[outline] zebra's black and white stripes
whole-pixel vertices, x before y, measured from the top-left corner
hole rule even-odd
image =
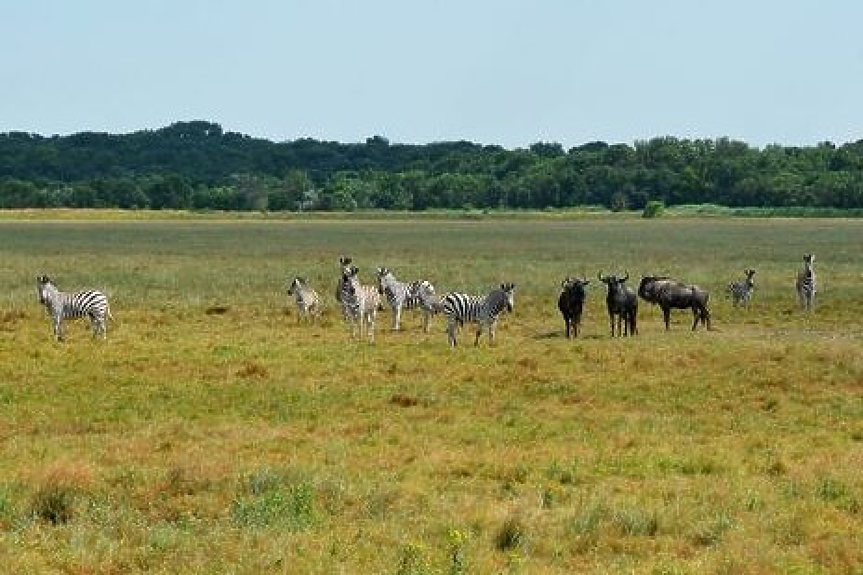
[[[45,306],[52,320],[53,330],[55,336],[58,341],[62,341],[65,336],[63,326],[63,320],[87,316],[89,317],[94,336],[106,337],[106,318],[114,319],[110,312],[107,298],[101,291],[89,290],[73,293],[68,293],[60,291],[49,277],[44,275],[37,277],[37,292],[40,303]]]
[[[796,290],[801,307],[806,311],[811,311],[814,306],[815,297],[817,289],[816,286],[816,278],[814,268],[814,254],[805,254],[803,257],[803,268],[798,271],[796,283]]]
[[[489,342],[493,343],[495,336],[495,328],[498,317],[505,311],[512,312],[514,305],[514,296],[515,284],[507,283],[493,290],[486,297],[474,296],[461,293],[450,293],[443,297],[440,303],[441,310],[447,316],[447,330],[449,343],[451,347],[457,346],[457,335],[459,326],[467,322],[476,324],[476,331],[475,346],[479,344],[480,338],[484,329],[488,330]]]
[[[309,318],[312,323],[320,316],[321,310],[321,303],[320,298],[317,292],[309,286],[305,278],[299,277],[295,277],[288,287],[287,294],[295,297],[297,309],[297,322],[298,325],[303,317]]]
[[[755,273],[755,269],[746,269],[744,272],[745,276],[742,280],[729,284],[728,289],[731,295],[733,307],[736,307],[741,304],[748,309],[754,288],[754,282],[753,277]]]
[[[350,321],[352,329],[352,336],[361,338],[365,331],[370,342],[374,342],[374,326],[377,310],[381,303],[380,294],[375,287],[361,284],[358,277],[359,268],[350,265],[350,259],[342,258],[342,276],[339,284],[338,299],[341,303],[345,317]]]
[[[434,288],[431,283],[426,280],[420,280],[409,282],[402,282],[397,279],[392,271],[382,266],[377,272],[379,292],[384,295],[392,311],[392,330],[399,330],[402,310],[420,309],[424,312],[423,331],[428,334],[430,323],[430,317],[434,311],[427,306],[423,306],[423,299],[420,295],[420,288],[423,283],[425,291],[434,294]]]

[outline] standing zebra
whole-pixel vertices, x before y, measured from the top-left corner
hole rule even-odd
[[[447,318],[447,326],[448,340],[451,347],[457,346],[457,334],[459,326],[467,322],[475,323],[477,327],[476,331],[475,346],[477,346],[485,326],[488,330],[490,344],[494,342],[496,322],[499,316],[505,311],[513,312],[515,284],[507,283],[491,291],[486,297],[472,296],[461,293],[450,293],[443,297],[440,303],[441,309]]]
[[[361,284],[358,277],[358,268],[349,264],[342,267],[342,275],[339,286],[339,300],[342,304],[345,317],[351,322],[352,336],[362,338],[364,330],[368,335],[370,342],[374,342],[374,324],[377,310],[381,302],[380,295],[374,287]],[[357,325],[359,330],[357,335],[356,329]]]
[[[63,341],[65,336],[62,324],[63,320],[87,316],[89,317],[94,337],[99,336],[106,339],[106,318],[114,319],[111,314],[106,296],[99,291],[89,290],[73,293],[61,292],[49,277],[44,275],[37,277],[37,292],[40,303],[44,305],[52,319],[53,331],[57,341]]]
[[[814,254],[805,254],[803,257],[803,268],[798,271],[796,283],[796,291],[802,308],[806,311],[811,311],[814,305],[816,290],[816,279],[814,269]]]
[[[733,306],[736,307],[741,303],[748,309],[754,287],[754,282],[753,277],[756,270],[750,269],[744,270],[745,278],[739,281],[735,282],[729,284],[728,289],[732,297]]]
[[[295,296],[297,309],[297,323],[298,325],[303,317],[308,317],[313,324],[320,315],[321,307],[321,301],[316,291],[309,286],[307,281],[301,277],[295,277],[287,289],[287,294]]]
[[[434,291],[433,285],[425,280],[419,280],[411,282],[402,282],[397,280],[393,272],[385,267],[380,267],[377,271],[379,293],[385,296],[388,303],[392,310],[392,330],[399,330],[402,310],[418,308],[424,312],[423,329],[426,334],[429,330],[430,320],[433,310],[427,306],[423,306],[423,300],[419,294],[420,285],[425,281],[425,290],[433,295]]]

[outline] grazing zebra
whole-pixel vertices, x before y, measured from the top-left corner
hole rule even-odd
[[[411,282],[402,282],[397,280],[393,272],[385,267],[380,267],[377,271],[379,293],[385,296],[392,310],[392,330],[399,330],[402,310],[418,308],[424,312],[423,331],[428,334],[430,324],[430,320],[433,310],[424,305],[419,293],[420,285],[425,281],[424,289],[434,294],[434,286],[425,280],[419,280]]]
[[[816,279],[814,269],[814,254],[805,254],[803,257],[803,268],[798,271],[796,283],[796,289],[801,307],[806,311],[811,311],[814,305],[816,291]]]
[[[361,284],[358,277],[359,269],[348,262],[343,266],[342,276],[339,286],[339,300],[342,304],[345,317],[351,322],[352,336],[362,338],[364,330],[367,334],[370,342],[374,342],[374,324],[377,311],[381,303],[380,293],[374,287]],[[358,335],[356,330],[358,326]]]
[[[744,270],[745,278],[739,281],[735,282],[729,284],[728,289],[732,297],[733,306],[736,307],[741,303],[748,309],[754,287],[754,282],[753,277],[756,271],[752,269]]]
[[[499,316],[505,311],[513,312],[515,284],[507,283],[491,291],[486,297],[472,296],[461,293],[450,293],[444,296],[440,303],[441,310],[447,317],[447,326],[448,340],[451,347],[457,346],[457,334],[459,326],[467,322],[475,323],[477,327],[475,341],[477,347],[483,330],[487,326],[490,344],[494,342],[496,322]]]
[[[61,292],[49,277],[44,275],[37,277],[37,292],[40,303],[44,305],[52,319],[54,335],[58,341],[63,341],[65,336],[62,324],[63,320],[87,316],[89,317],[94,337],[99,336],[106,339],[106,318],[114,319],[111,314],[106,296],[99,291],[89,290],[73,293]]]
[[[307,281],[301,277],[295,277],[287,289],[287,294],[295,296],[297,308],[297,323],[299,324],[303,317],[307,317],[313,324],[320,315],[321,309],[321,301],[316,291],[309,286]]]

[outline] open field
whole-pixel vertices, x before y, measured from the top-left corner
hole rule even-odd
[[[597,217],[572,220],[258,220],[0,221],[0,561],[9,572],[472,573],[514,572],[757,573],[862,573],[863,536],[863,221],[836,219],[644,219]],[[506,280],[517,283],[515,314],[502,318],[496,346],[472,348],[469,328],[456,352],[447,348],[443,318],[435,318],[431,335],[421,334],[419,314],[406,312],[403,333],[389,333],[389,311],[379,313],[376,345],[352,341],[333,300],[339,254],[353,255],[364,282],[372,282],[374,267],[386,265],[404,279],[426,276],[439,287],[480,293]],[[676,312],[671,333],[664,332],[659,311],[641,302],[638,338],[610,339],[600,283],[593,279],[579,340],[566,341],[556,305],[559,282],[567,274],[623,273],[638,276],[663,271],[710,289],[715,331],[690,333],[688,312]],[[97,287],[109,294],[114,317],[106,342],[93,342],[81,321],[69,326],[67,343],[53,343],[48,320],[35,297],[35,276],[50,274],[62,289]],[[320,326],[298,325],[283,288],[293,274],[306,276],[330,303]],[[793,285],[804,252],[815,252],[820,293],[811,317],[798,311]],[[750,266],[757,270],[754,303],[747,312],[733,309],[721,290]]]

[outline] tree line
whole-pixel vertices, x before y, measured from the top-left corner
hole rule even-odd
[[[21,132],[0,133],[0,208],[80,207],[85,208],[253,210],[456,209],[538,209],[601,205],[613,210],[641,209],[649,202],[662,202],[666,205],[715,204],[733,207],[794,207],[863,208],[863,140],[842,145],[826,142],[808,147],[770,145],[760,149],[732,139],[686,139],[659,137],[630,144],[593,142],[565,150],[561,144],[540,142],[518,150],[463,141],[417,145],[393,144],[378,135],[360,143],[337,143],[306,138],[278,143],[223,130],[217,123],[194,121],[121,135],[89,132],[50,137]]]

